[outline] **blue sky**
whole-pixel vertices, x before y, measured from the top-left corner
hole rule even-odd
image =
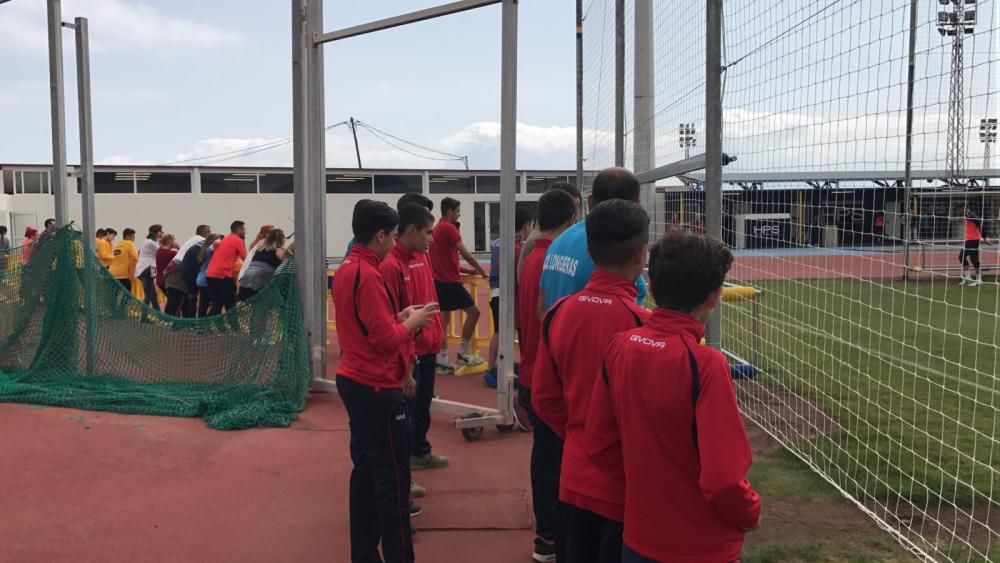
[[[250,1],[63,0],[64,21],[80,15],[90,18],[95,157],[99,163],[162,163],[237,149],[287,137],[291,134],[290,2],[286,0]],[[469,156],[473,167],[496,167],[498,159],[500,7],[494,6],[326,46],[326,120],[329,125],[354,116],[382,130],[442,150]],[[519,33],[519,168],[574,168],[574,0],[537,0],[521,3]],[[15,0],[0,6],[0,68],[4,69],[0,103],[0,162],[49,162],[51,158],[44,1]],[[330,30],[439,4],[437,0],[326,1],[325,29]],[[458,163],[436,163],[401,153],[361,129],[359,133],[365,166],[458,167]],[[72,30],[64,30],[68,161],[78,161],[77,120]],[[328,137],[328,165],[354,166],[354,156],[349,131],[341,126]],[[229,162],[233,164],[290,164],[291,152],[288,146]]]

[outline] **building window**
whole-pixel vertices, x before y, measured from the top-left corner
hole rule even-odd
[[[540,194],[546,192],[554,185],[561,182],[567,182],[568,178],[565,176],[541,175],[528,175],[526,179],[526,187],[527,193],[534,194]]]
[[[138,193],[192,193],[191,180],[191,174],[184,172],[136,172],[136,185]]]
[[[416,175],[374,175],[374,192],[377,194],[391,194],[418,193],[422,191],[422,176]]]
[[[326,191],[327,194],[371,194],[373,186],[372,181],[372,176],[364,174],[327,174]]]
[[[14,171],[10,170],[3,170],[2,174],[3,186],[3,193],[10,195],[14,193]]]
[[[260,173],[258,175],[259,193],[284,194],[290,194],[294,192],[293,174],[277,173]]]
[[[431,194],[472,194],[474,191],[474,184],[473,177],[468,175],[463,176],[455,175],[431,175],[429,178],[429,190]]]
[[[21,171],[15,171],[14,175],[15,179],[15,193],[30,194],[44,194],[51,193],[49,182],[49,171],[35,171],[23,170]]]
[[[135,176],[133,172],[95,172],[94,177],[94,193],[117,194],[129,194],[134,193]]]
[[[234,172],[232,173],[201,173],[201,192],[213,194],[248,194],[257,193],[257,172]]]
[[[500,194],[500,175],[478,175],[476,178],[476,193],[481,194]],[[521,174],[517,174],[515,177],[515,193],[520,193]]]

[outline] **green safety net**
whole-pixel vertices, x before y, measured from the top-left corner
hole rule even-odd
[[[307,348],[293,270],[278,273],[263,291],[222,315],[194,319],[174,317],[145,306],[112,277],[91,252],[84,250],[80,233],[68,227],[43,237],[28,250],[0,251],[0,401],[15,402],[137,414],[203,417],[210,427],[223,430],[267,426],[288,426],[304,405],[309,383]]]

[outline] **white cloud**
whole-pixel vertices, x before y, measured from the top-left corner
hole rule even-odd
[[[92,48],[96,50],[110,50],[134,47],[156,48],[159,52],[166,48],[195,48],[214,47],[240,40],[240,34],[213,25],[165,15],[148,6],[123,0],[67,0],[62,4],[63,21],[70,21],[77,16],[88,17]],[[46,2],[38,0],[28,0],[8,3],[0,7],[0,46],[26,51],[47,51]],[[68,49],[72,49],[72,42],[64,38]]]
[[[125,155],[113,155],[96,161],[96,165],[119,165],[123,166],[130,165],[148,165],[155,164],[149,161],[137,160]]]

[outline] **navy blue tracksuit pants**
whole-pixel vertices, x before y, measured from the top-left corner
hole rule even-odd
[[[436,371],[436,354],[429,354],[417,357],[414,370],[414,377],[417,384],[415,397],[410,402],[412,406],[411,411],[411,419],[413,431],[412,456],[423,456],[431,453],[431,445],[426,437],[430,426],[430,409],[434,394]]]
[[[339,374],[336,378],[337,389],[349,415],[351,456],[354,466],[350,479],[349,509],[350,513],[351,562],[359,563],[409,563],[415,561],[412,541],[409,510],[410,464],[412,429],[407,415],[408,407],[400,389],[377,389],[356,382]],[[377,548],[381,542],[381,558]]]
[[[563,507],[559,499],[559,482],[563,449],[563,440],[536,415],[530,404],[531,400],[530,390],[519,386],[518,399],[522,407],[528,411],[533,430],[533,441],[530,459],[530,473],[534,514],[536,519],[536,535],[546,540],[554,542],[555,546],[557,563],[567,563]]]

